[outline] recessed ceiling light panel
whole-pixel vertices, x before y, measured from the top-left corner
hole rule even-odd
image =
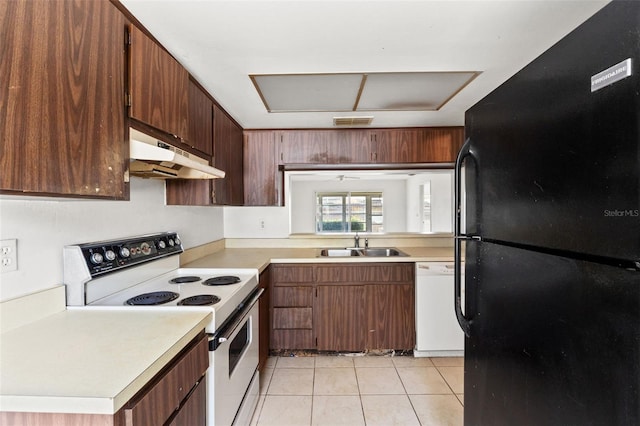
[[[322,111],[352,111],[363,79],[362,74],[285,74],[283,75],[254,75],[250,76],[269,112]]]
[[[404,73],[375,73],[369,74],[356,109],[362,111],[379,111],[383,110],[394,111],[434,111],[439,109],[476,77],[478,73],[472,72],[426,72]]]
[[[350,73],[328,74],[275,74],[250,76],[268,112],[307,112],[374,111],[433,111],[438,110],[477,76],[479,72],[394,72],[390,73]]]

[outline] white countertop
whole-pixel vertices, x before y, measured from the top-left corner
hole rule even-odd
[[[240,267],[256,268],[262,271],[272,263],[339,263],[394,262],[453,261],[453,247],[396,247],[409,256],[399,257],[319,257],[320,248],[226,248],[192,261],[181,266],[188,268],[209,268]]]
[[[189,311],[113,308],[74,308],[63,310],[4,332],[0,336],[0,411],[114,414],[196,336],[211,319],[211,314],[203,311]]]

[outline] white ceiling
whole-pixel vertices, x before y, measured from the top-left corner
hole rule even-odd
[[[463,125],[466,110],[606,4],[609,0],[417,1],[382,1],[360,0],[343,1],[223,0],[120,0],[245,129],[270,128],[331,128],[334,116],[374,115],[372,127],[436,126]],[[481,71],[480,75],[438,111],[323,112],[268,113],[250,78],[249,74],[462,71]]]

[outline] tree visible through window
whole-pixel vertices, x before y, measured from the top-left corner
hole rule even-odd
[[[381,192],[327,192],[323,193],[316,193],[316,232],[323,233],[366,232],[379,233],[384,231],[383,222],[383,197]]]

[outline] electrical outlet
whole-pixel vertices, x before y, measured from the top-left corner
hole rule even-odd
[[[260,218],[259,221],[259,229],[262,231],[266,230],[265,229],[265,220],[262,218]]]
[[[0,272],[5,273],[3,272],[17,271],[17,239],[7,239],[5,240],[0,240]]]

